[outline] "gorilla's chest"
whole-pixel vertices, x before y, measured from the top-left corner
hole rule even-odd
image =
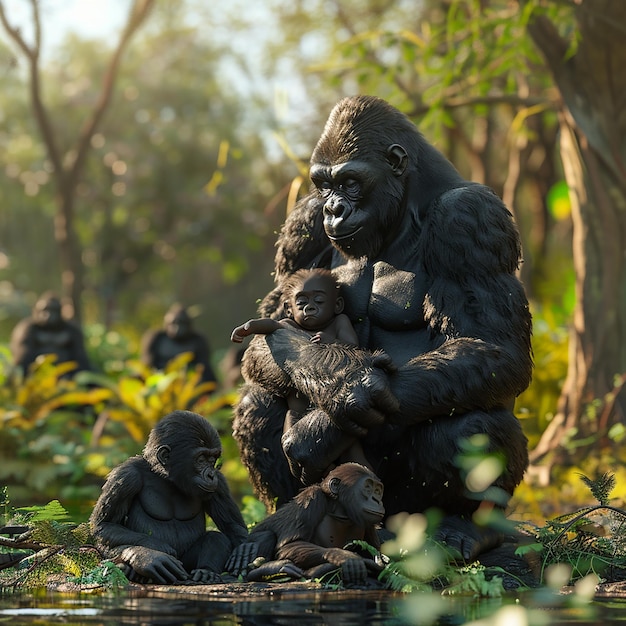
[[[372,262],[355,261],[334,269],[341,284],[345,302],[345,311],[352,321],[359,340],[359,346],[385,350],[399,367],[411,358],[432,348],[432,338],[424,318],[424,302],[428,284],[426,276],[420,269],[421,263],[402,263],[402,269],[384,261]]]
[[[162,358],[168,361],[182,353],[187,352],[195,353],[198,344],[191,338],[174,340],[164,334],[159,346],[159,351]]]
[[[367,320],[373,326],[390,331],[404,331],[420,329],[425,326],[423,307],[426,290],[424,275],[408,269],[399,269],[384,261],[378,261],[374,263],[350,263],[335,270],[342,285],[346,312],[356,325]]]
[[[38,347],[44,346],[50,348],[56,348],[68,346],[71,341],[71,335],[69,331],[65,330],[52,330],[38,329],[38,330],[35,336],[35,340]]]
[[[154,480],[148,479],[138,497],[141,508],[149,517],[155,520],[166,521],[175,520],[188,521],[199,516],[204,517],[200,501],[186,496],[167,481],[158,477]]]

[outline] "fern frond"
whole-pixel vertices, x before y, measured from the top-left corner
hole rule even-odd
[[[592,479],[581,473],[578,474],[584,484],[589,488],[592,494],[602,506],[607,506],[609,503],[609,497],[616,484],[616,479],[614,474],[610,472],[606,472],[595,479]]]

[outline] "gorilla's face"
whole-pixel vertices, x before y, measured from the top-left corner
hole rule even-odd
[[[402,199],[403,191],[402,176],[404,172],[406,155],[402,147],[397,144],[387,147],[387,157],[379,162],[355,159],[339,163],[311,163],[310,177],[323,201],[324,230],[335,247],[348,257],[357,258],[365,256],[374,257],[379,253],[384,243],[384,238],[401,219],[403,207]]]
[[[40,327],[53,330],[56,329],[60,329],[63,325],[61,301],[56,298],[50,298],[48,299],[39,300],[36,304],[33,313],[33,317],[36,324]]]
[[[341,100],[332,110],[311,157],[310,177],[323,202],[324,225],[326,233],[333,245],[347,257],[358,258],[366,256],[373,260],[380,254],[386,238],[392,239],[400,227],[407,203],[408,176],[415,170],[421,139],[415,127],[405,115],[381,99],[370,96],[357,96]]]
[[[317,331],[324,330],[336,316],[343,311],[343,300],[339,295],[337,286],[333,279],[329,276],[314,274],[303,279],[298,283],[294,283],[289,294],[289,298],[284,302],[284,309],[287,316],[295,321],[298,326],[309,331]]]
[[[167,336],[174,340],[182,340],[190,336],[192,331],[192,326],[191,319],[185,311],[180,311],[173,315],[167,316],[165,320],[165,329]]]

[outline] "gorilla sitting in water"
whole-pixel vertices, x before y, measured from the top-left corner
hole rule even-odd
[[[280,318],[280,279],[304,267],[330,267],[341,284],[346,313],[355,327],[361,348],[313,344],[284,330],[253,338],[245,354],[242,369],[246,383],[235,411],[234,434],[257,493],[269,508],[283,505],[303,487],[291,473],[280,445],[286,408],[285,391],[294,388],[310,399],[307,429],[300,429],[298,462],[306,469],[330,445],[328,432],[335,427],[359,437],[373,470],[385,484],[384,506],[387,516],[403,511],[413,513],[436,507],[446,516],[438,536],[469,559],[498,542],[497,534],[480,527],[471,519],[479,506],[504,508],[528,464],[527,440],[512,410],[515,397],[529,385],[532,370],[531,317],[523,288],[516,275],[521,255],[519,236],[509,211],[493,191],[482,185],[465,181],[444,156],[428,143],[406,116],[381,99],[359,95],[341,100],[333,109],[311,158],[310,175],[313,187],[286,219],[277,242],[275,288],[261,303],[259,314]],[[475,435],[488,443],[486,451],[504,460],[502,473],[479,486],[466,482],[459,460],[463,445]]]

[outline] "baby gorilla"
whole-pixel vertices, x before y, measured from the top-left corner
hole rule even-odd
[[[151,431],[142,455],[128,459],[109,474],[90,518],[90,525],[98,546],[107,557],[118,563],[131,581],[171,584],[189,580],[196,582],[218,582],[226,560],[233,549],[248,537],[247,528],[222,473],[214,466],[223,451],[218,433],[202,416],[188,411],[175,411],[162,419]],[[210,516],[220,532],[206,530],[206,515]]]
[[[339,567],[344,585],[364,585],[370,571],[377,575],[383,567],[368,554],[362,556],[352,549],[353,542],[364,541],[378,549],[380,542],[377,530],[386,512],[382,503],[383,483],[367,468],[355,463],[345,463],[334,468],[321,483],[307,487],[276,512],[254,527],[247,542],[234,551],[226,568],[236,574],[243,573],[253,559],[261,557],[270,561],[247,573],[247,580],[263,580],[279,574],[295,577],[316,578]]]
[[[269,334],[281,328],[288,327],[300,329],[311,335],[311,341],[318,343],[328,343],[336,341],[351,345],[357,345],[358,339],[349,318],[343,312],[344,302],[339,292],[339,286],[331,271],[323,269],[305,269],[296,272],[286,278],[282,286],[283,299],[283,309],[286,319],[276,320],[269,318],[253,319],[234,329],[231,336],[232,342],[241,343],[244,337],[253,334]]]
[[[286,278],[282,285],[282,311],[287,318],[277,320],[270,318],[253,319],[235,328],[230,336],[234,343],[241,343],[245,337],[254,334],[270,334],[279,329],[286,328],[307,332],[312,343],[321,344],[339,343],[350,346],[358,343],[357,335],[348,317],[343,313],[344,303],[337,280],[328,269],[300,269]],[[370,467],[358,439],[344,433],[332,424],[325,424],[327,430],[324,434],[327,453],[323,455],[316,455],[307,447],[303,452],[298,445],[306,433],[317,426],[309,420],[299,421],[310,408],[309,398],[293,389],[285,394],[288,407],[283,427],[282,445],[292,473],[305,485],[319,482],[336,463],[353,461]]]

